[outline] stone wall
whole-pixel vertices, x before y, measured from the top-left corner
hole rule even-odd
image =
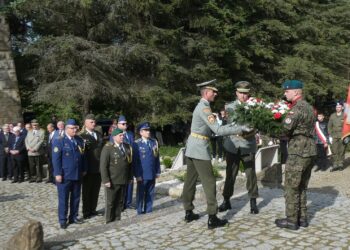
[[[11,52],[9,37],[10,37],[8,25],[4,16],[0,16],[0,125],[6,123],[13,122],[11,123],[22,121],[22,116],[21,105],[16,74],[14,62],[12,57]]]

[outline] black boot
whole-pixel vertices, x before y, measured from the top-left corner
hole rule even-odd
[[[250,206],[251,208],[250,213],[253,214],[258,214],[259,212],[256,202],[256,198],[251,198],[250,201]]]
[[[300,218],[299,221],[299,226],[302,227],[308,227],[309,225],[307,218]]]
[[[186,210],[185,220],[187,223],[191,222],[195,220],[198,220],[200,216],[199,215],[199,214],[192,213],[194,212],[191,210]]]
[[[212,229],[225,226],[228,222],[226,219],[220,219],[215,215],[209,215],[208,222],[208,228],[211,229]]]
[[[276,219],[275,222],[276,226],[281,228],[285,228],[293,230],[298,230],[299,228],[299,227],[298,223],[294,223],[290,221],[286,218],[282,219]]]
[[[219,212],[224,212],[224,211],[232,209],[230,202],[230,200],[228,199],[224,199],[223,203],[219,206],[219,209],[218,207]]]

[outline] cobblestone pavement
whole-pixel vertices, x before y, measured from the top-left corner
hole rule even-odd
[[[0,182],[0,242],[5,242],[29,219],[34,219],[42,222],[44,229],[45,249],[191,249],[332,249],[350,249],[350,218],[348,214],[350,203],[350,199],[331,187],[311,187],[308,194],[309,215],[311,220],[310,227],[294,231],[279,229],[274,224],[274,219],[284,217],[284,201],[282,189],[260,188],[260,197],[257,202],[261,213],[257,215],[250,215],[248,198],[246,193],[240,193],[231,199],[233,209],[226,213],[220,213],[219,216],[227,218],[231,223],[228,227],[212,230],[207,229],[207,218],[204,201],[197,201],[195,211],[202,215],[199,221],[193,222],[188,224],[183,221],[184,215],[181,202],[167,197],[160,197],[156,199],[154,213],[145,215],[137,216],[135,210],[127,210],[121,215],[123,220],[105,225],[103,215],[87,220],[81,225],[71,225],[65,230],[59,229],[57,218],[57,192],[55,186],[50,184],[31,184],[27,183],[15,184],[7,182]],[[101,190],[98,210],[103,211],[104,203],[103,191]]]

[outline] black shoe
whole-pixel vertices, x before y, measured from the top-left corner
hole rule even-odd
[[[22,179],[17,182],[20,183],[24,182],[24,180]]]
[[[60,228],[62,229],[66,229],[68,225],[66,224],[68,223],[62,223],[64,224],[60,224]]]
[[[219,206],[218,211],[221,212],[222,212],[232,209],[230,202],[230,200],[228,199],[224,199],[223,203]]]
[[[31,179],[30,178],[29,183],[31,183],[35,182],[35,180]]]
[[[304,219],[299,219],[299,226],[301,227],[305,227],[305,228],[309,226],[308,220],[306,218]]]
[[[10,182],[12,183],[17,183],[18,181],[17,180],[13,180],[13,181]]]
[[[282,219],[277,219],[276,218],[275,223],[277,227],[289,229],[293,230],[297,230],[299,229],[299,225],[296,223],[294,223],[290,221],[286,218]]]
[[[2,181],[6,181],[8,179],[6,178],[2,178]]]
[[[84,221],[82,219],[78,218],[77,218],[73,220],[69,220],[69,224],[83,224]]]
[[[342,167],[340,166],[334,166],[330,167],[330,172],[339,171],[337,170],[342,170]]]
[[[215,215],[209,215],[208,222],[208,228],[211,229],[212,229],[225,226],[229,222],[225,219],[220,219]]]
[[[259,212],[258,208],[256,204],[256,198],[251,198],[250,201],[250,206],[251,208],[250,213],[253,214],[258,214]]]
[[[43,181],[40,179],[35,181],[38,183],[41,183]]]
[[[185,217],[185,221],[188,223],[194,221],[194,220],[198,220],[200,218],[199,214],[192,213],[194,212],[191,210],[187,210],[186,213]]]

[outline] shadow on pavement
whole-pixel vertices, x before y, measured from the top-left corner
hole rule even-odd
[[[11,195],[3,196],[1,194],[0,198],[0,202],[14,201],[19,199],[23,199],[27,197],[28,197],[28,196],[21,194],[15,194]]]
[[[69,247],[71,247],[75,245],[75,244],[79,242],[76,240],[71,240],[67,241],[50,241],[44,242],[44,249],[49,249],[53,247],[54,246],[61,246],[63,245],[65,249]],[[61,249],[63,248],[58,248]]]
[[[311,203],[309,203],[307,207],[308,209],[309,221],[311,221],[315,216],[317,212],[327,207],[329,207],[333,205],[339,193],[337,190],[335,190],[333,186],[324,186],[326,187],[318,188],[311,188],[307,190],[307,197],[309,202],[311,199]],[[322,200],[319,198],[317,198],[317,193],[323,194],[322,195]],[[310,196],[310,192],[315,193],[311,195]]]

